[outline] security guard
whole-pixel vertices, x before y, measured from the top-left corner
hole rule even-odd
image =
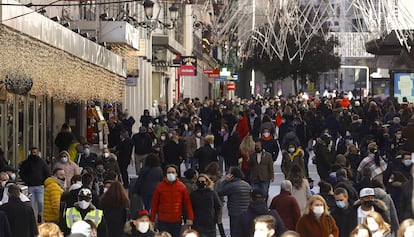
[[[107,233],[106,224],[103,217],[103,211],[98,209],[91,203],[92,199],[92,191],[88,188],[81,188],[78,194],[78,202],[75,203],[74,206],[66,209],[65,214],[64,221],[65,219],[64,228],[63,227],[64,232],[69,234],[72,226],[75,222],[82,220],[90,220],[95,223],[97,228],[98,236],[106,237]]]

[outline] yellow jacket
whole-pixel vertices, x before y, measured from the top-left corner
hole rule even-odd
[[[52,177],[50,177],[45,180],[44,202],[44,212],[43,210],[44,221],[48,222],[57,221],[59,220],[60,208],[60,204],[61,196],[63,192],[63,190],[56,179]]]

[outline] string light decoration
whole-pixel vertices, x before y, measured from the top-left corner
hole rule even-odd
[[[33,80],[21,70],[17,70],[19,71],[15,71],[9,72],[7,73],[4,81],[0,81],[0,85],[3,84],[5,85],[6,89],[9,93],[12,93],[20,95],[26,95],[31,89],[33,85]]]
[[[80,59],[62,50],[57,49],[37,40],[23,34],[17,32],[5,26],[0,26],[0,61],[2,65],[0,69],[0,78],[5,78],[11,72],[22,72],[32,79],[33,86],[29,94],[40,96],[46,95],[62,102],[81,102],[89,100],[101,100],[111,102],[121,102],[124,96],[125,82],[124,78],[103,68]]]

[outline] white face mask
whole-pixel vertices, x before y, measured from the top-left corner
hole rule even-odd
[[[377,223],[371,223],[367,225],[371,232],[376,232],[378,230],[379,226]]]
[[[324,207],[322,206],[314,206],[312,209],[313,213],[318,217],[320,217],[324,212]]]
[[[80,201],[79,200],[78,204],[80,208],[84,210],[88,208],[90,206],[90,202],[88,202],[84,200]]]
[[[266,137],[266,138],[270,136],[270,133],[269,132],[265,132],[264,134],[263,132],[264,137]]]
[[[268,237],[268,233],[264,232],[255,232],[254,235],[254,237]]]
[[[106,158],[108,158],[110,154],[106,152],[102,155]]]
[[[138,222],[138,226],[137,228],[140,233],[147,233],[149,229],[150,225],[149,226],[149,222]]]
[[[160,136],[160,138],[162,141],[166,140],[166,136]]]
[[[197,137],[201,137],[201,133],[199,132],[197,133],[196,134]]]
[[[404,237],[413,237],[414,235],[414,226],[409,226],[407,227],[406,228],[404,233]]]
[[[104,186],[103,193],[105,193],[109,190],[107,189],[109,188],[105,187]]]
[[[171,173],[167,173],[167,180],[171,182],[174,182],[176,179],[176,175]]]
[[[5,181],[1,181],[1,186],[4,187],[5,187],[5,186],[7,182],[7,180],[3,180]]]
[[[68,158],[65,156],[63,157],[61,157],[61,161],[64,163],[68,162]]]

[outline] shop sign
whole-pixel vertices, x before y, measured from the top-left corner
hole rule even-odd
[[[234,91],[236,88],[236,84],[234,83],[227,83],[227,90],[230,91]]]
[[[179,67],[179,75],[182,76],[195,76],[196,74],[195,67],[191,65],[181,65],[183,66]]]
[[[126,86],[132,87],[137,86],[137,77],[135,77],[129,76],[131,77],[127,77],[125,81],[126,82]]]
[[[223,76],[222,77],[218,77],[214,78],[214,81],[221,82],[223,82],[227,81],[227,77]]]

